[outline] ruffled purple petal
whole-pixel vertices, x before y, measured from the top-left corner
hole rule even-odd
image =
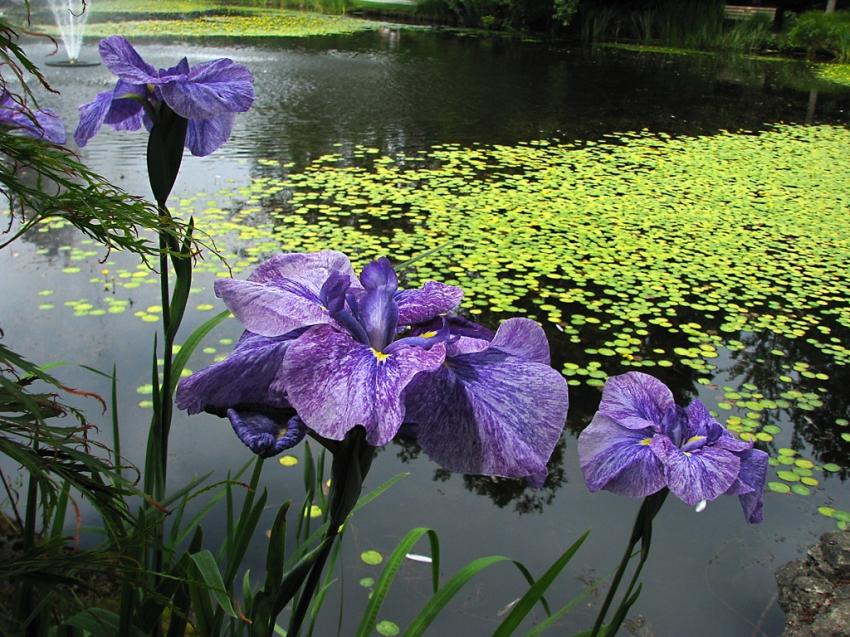
[[[657,432],[662,430],[671,418],[675,417],[677,409],[671,392],[664,383],[650,375],[639,372],[629,372],[608,379],[604,386],[599,412],[609,417],[618,424],[629,429],[640,430],[653,426]]]
[[[200,64],[191,69],[185,77],[166,77],[169,81],[161,85],[163,99],[173,111],[187,119],[209,119],[227,113],[246,112],[254,101],[253,77],[247,68],[228,59],[224,58]]]
[[[528,361],[546,365],[550,365],[550,353],[548,341],[542,327],[533,320],[522,318],[512,318],[504,321],[499,327],[489,346],[504,352]]]
[[[327,310],[317,300],[315,296],[311,297],[277,287],[246,281],[230,279],[221,279],[214,282],[215,292],[247,330],[268,337],[281,336],[302,327],[330,322],[331,318]]]
[[[80,120],[74,134],[74,138],[77,145],[81,148],[85,146],[90,139],[96,135],[103,123],[111,107],[114,91],[110,90],[99,93],[92,102],[83,105],[79,107]]]
[[[401,394],[417,373],[436,370],[444,362],[445,350],[441,344],[427,350],[416,347],[405,348],[388,355],[383,355],[356,341],[347,333],[328,325],[319,325],[308,330],[291,345],[285,357],[279,381],[285,388],[289,401],[308,427],[323,437],[334,440],[342,440],[348,431],[359,424],[366,429],[368,444],[381,447],[393,438],[401,425],[405,415],[405,407]]]
[[[692,507],[703,500],[710,501],[725,493],[734,483],[741,469],[741,461],[736,455],[728,451],[713,447],[704,447],[693,453],[684,452],[678,449],[667,436],[655,436],[649,446],[663,465],[667,485],[672,493]]]
[[[546,465],[563,429],[568,409],[568,393],[565,379],[550,367],[509,355],[497,349],[490,348],[484,351],[448,358],[445,365],[433,374],[421,374],[414,379],[406,393],[408,420],[417,425],[419,443],[430,458],[451,471],[510,477],[530,477],[535,484],[541,484],[547,473]]]
[[[489,347],[489,341],[470,337],[461,336],[452,338],[447,344],[447,356],[456,356],[483,351]]]
[[[738,495],[747,520],[751,523],[760,523],[763,519],[763,497],[768,465],[768,454],[758,449],[748,449],[738,454],[740,461],[740,471],[736,480],[726,493],[730,495]]]
[[[129,95],[134,95],[145,99],[146,90],[144,86],[130,84],[120,79],[113,91],[113,98],[108,111],[104,119],[104,123],[112,125],[115,130],[124,130],[135,131],[142,127],[142,117],[143,105],[136,99],[123,97]]]
[[[235,119],[235,113],[226,113],[209,119],[197,120],[189,120],[187,130],[185,145],[194,156],[207,156],[219,148],[229,139]]]
[[[283,253],[269,259],[259,266],[247,281],[233,280],[218,280],[215,284],[216,293],[249,331],[269,337],[279,336],[297,328],[331,322],[329,310],[323,305],[321,297],[323,286],[333,272],[339,272],[350,277],[353,285],[360,286],[345,255],[333,250],[306,254],[296,253]]]
[[[591,422],[580,434],[578,440],[578,451],[581,469],[589,490],[593,492],[603,489],[622,495],[633,497],[642,497],[655,493],[664,487],[666,483],[662,465],[650,448],[653,432],[650,427],[642,430],[628,429],[621,426],[610,417],[597,412]]]
[[[270,388],[283,361],[286,350],[291,344],[297,332],[281,337],[269,338],[245,332],[233,351],[225,360],[197,372],[180,382],[176,394],[176,403],[178,408],[186,410],[191,414],[207,411],[221,414],[225,409],[241,405],[264,405],[272,407],[286,407],[288,404],[283,393],[274,391]]]
[[[66,134],[64,124],[54,111],[47,109],[32,111],[31,116],[23,111],[20,106],[9,99],[0,105],[0,124],[6,124],[16,128],[37,139],[45,139],[57,144],[64,144],[66,140]]]
[[[456,309],[464,296],[461,288],[436,282],[430,281],[420,288],[403,290],[395,294],[395,300],[398,306],[399,316],[399,325],[413,325],[419,323],[424,323]]]
[[[155,68],[143,60],[139,54],[127,40],[120,36],[110,36],[100,41],[99,51],[105,66],[114,74],[126,82],[137,85],[160,84],[160,79]]]
[[[282,286],[296,285],[314,295],[318,299],[323,286],[333,272],[340,272],[349,276],[351,280],[351,287],[360,288],[360,284],[346,255],[338,251],[327,250],[311,253],[282,253],[269,258],[257,267],[248,280],[257,283]]]
[[[259,411],[228,409],[227,414],[235,433],[246,446],[254,453],[264,458],[271,457],[298,444],[304,437],[306,433],[306,428],[301,420],[296,416],[287,419],[282,413],[271,410]]]

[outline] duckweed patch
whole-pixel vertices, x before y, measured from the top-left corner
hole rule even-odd
[[[827,81],[844,86],[850,87],[850,64],[829,63],[831,64],[819,64],[815,66],[815,74],[820,78]]]
[[[351,255],[357,267],[384,253],[401,263],[431,249],[433,253],[403,271],[408,287],[436,278],[465,288],[462,311],[491,324],[515,314],[539,320],[547,329],[558,366],[572,387],[600,388],[609,375],[634,369],[683,377],[714,398],[715,415],[742,438],[771,451],[768,490],[790,496],[815,496],[826,478],[846,475],[850,436],[846,407],[832,405],[829,387],[839,386],[850,362],[850,306],[845,297],[850,284],[850,165],[846,160],[850,131],[842,127],[778,125],[760,133],[723,131],[713,136],[677,137],[643,130],[607,136],[597,142],[576,143],[557,139],[536,140],[509,146],[444,144],[419,152],[385,155],[380,149],[357,146],[320,157],[298,172],[274,159],[260,160],[251,181],[171,201],[172,212],[195,219],[226,253],[235,276],[244,276],[258,262],[281,249],[310,251],[332,247]],[[137,287],[158,282],[149,271],[111,266],[91,281],[112,298],[101,305],[82,298],[67,306],[75,315],[130,310],[122,295]],[[834,430],[831,457],[808,457],[803,444],[792,443],[788,415],[796,427],[823,420]],[[197,263],[196,302],[189,307],[201,316],[220,305],[213,300],[209,280],[231,274],[218,260],[208,259]],[[150,323],[160,320],[160,308],[142,303],[135,316]],[[739,387],[717,383],[721,371],[742,380]],[[211,347],[203,353],[219,361],[224,356]],[[233,345],[232,338],[220,338],[223,351]],[[769,382],[752,377],[757,368]]]
[[[320,35],[343,34],[379,28],[381,23],[344,16],[285,10],[247,15],[203,15],[188,19],[161,19],[94,22],[87,26],[87,34],[93,37],[105,37],[111,35],[120,35],[128,38],[191,37],[303,37]],[[49,33],[53,30],[45,28]]]

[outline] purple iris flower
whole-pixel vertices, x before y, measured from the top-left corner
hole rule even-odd
[[[378,447],[390,442],[403,425],[415,432],[423,449],[436,461],[452,471],[527,478],[538,484],[545,478],[547,462],[561,434],[569,405],[565,379],[549,366],[549,347],[541,326],[527,319],[509,319],[495,333],[450,314],[463,298],[460,288],[431,281],[419,289],[399,290],[397,275],[387,258],[369,263],[357,278],[344,254],[328,251],[311,254],[281,254],[262,264],[247,281],[225,280],[216,282],[216,293],[248,330],[229,358],[182,381],[177,392],[177,405],[193,414],[202,410],[229,416],[240,438],[250,447],[261,429],[267,436],[262,452],[280,450],[270,442],[287,438],[293,430],[307,430],[324,439],[341,440],[356,426],[364,427],[368,444]],[[248,434],[242,412],[255,414]]]
[[[21,130],[29,136],[39,139],[45,139],[56,144],[64,144],[66,140],[66,134],[64,124],[57,114],[49,109],[45,109],[27,112],[24,107],[13,99],[10,93],[4,90],[0,96],[0,124]]]
[[[638,371],[609,378],[604,387],[601,404],[591,423],[579,436],[578,448],[581,467],[588,487],[593,492],[604,489],[623,495],[642,498],[666,487],[687,504],[693,506],[703,501],[710,501],[722,495],[738,495],[747,520],[753,523],[763,521],[762,500],[768,460],[767,454],[734,436],[715,420],[699,400],[695,400],[686,408],[677,406],[669,389],[658,379]]]
[[[254,94],[251,73],[246,67],[224,58],[202,63],[190,69],[185,57],[175,67],[157,70],[145,61],[125,38],[111,35],[100,42],[99,49],[103,62],[120,79],[112,90],[99,93],[92,102],[80,107],[80,121],[74,135],[75,140],[81,148],[95,135],[105,122],[117,130],[137,131],[143,126],[150,130],[160,107],[163,103],[178,115],[189,121],[184,145],[196,156],[209,155],[226,142],[230,135],[236,113],[247,111],[253,102]]]

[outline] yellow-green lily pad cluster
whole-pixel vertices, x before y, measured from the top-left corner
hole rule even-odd
[[[634,369],[682,374],[716,391],[718,416],[743,438],[774,448],[782,431],[777,415],[782,411],[816,412],[825,408],[826,370],[794,357],[793,343],[804,344],[835,369],[850,365],[850,303],[850,164],[845,160],[850,134],[845,127],[776,125],[760,132],[741,131],[696,137],[676,137],[644,130],[612,135],[593,143],[548,139],[508,145],[444,145],[388,156],[379,148],[354,146],[316,159],[301,170],[273,159],[259,160],[252,180],[173,200],[173,213],[193,217],[228,257],[230,269],[212,257],[196,264],[196,295],[190,311],[204,313],[214,304],[209,283],[213,277],[243,276],[260,261],[281,250],[309,251],[332,248],[348,253],[357,267],[379,255],[390,255],[397,264],[429,250],[435,251],[403,272],[409,286],[436,279],[464,287],[463,312],[492,324],[514,314],[531,317],[546,325],[558,365],[572,385],[602,386],[608,375]],[[781,384],[779,395],[763,395],[755,384],[713,386],[714,378],[738,355],[754,350],[753,334],[770,344],[759,355]],[[831,465],[774,450],[771,491],[811,494]],[[152,273],[106,265],[93,280],[119,298],[123,288],[157,281]],[[132,309],[153,323],[157,309],[143,305]],[[82,299],[73,312],[92,312]],[[220,361],[228,348],[206,353]]]
[[[815,73],[820,78],[839,85],[850,87],[850,64],[832,63],[822,63],[815,66]]]
[[[93,22],[87,26],[87,34],[97,37],[117,35],[135,39],[149,37],[303,37],[320,35],[343,34],[378,28],[381,23],[337,15],[330,15],[299,11],[282,10],[278,11],[241,15],[224,15],[206,14],[187,19],[166,17],[158,19]]]

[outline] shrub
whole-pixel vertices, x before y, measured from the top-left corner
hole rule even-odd
[[[850,60],[850,11],[839,11],[831,13],[825,13],[818,11],[810,11],[800,15],[788,32],[788,41],[793,47],[805,49],[809,58],[813,57],[816,53],[824,51],[833,55],[837,60],[845,62]]]

